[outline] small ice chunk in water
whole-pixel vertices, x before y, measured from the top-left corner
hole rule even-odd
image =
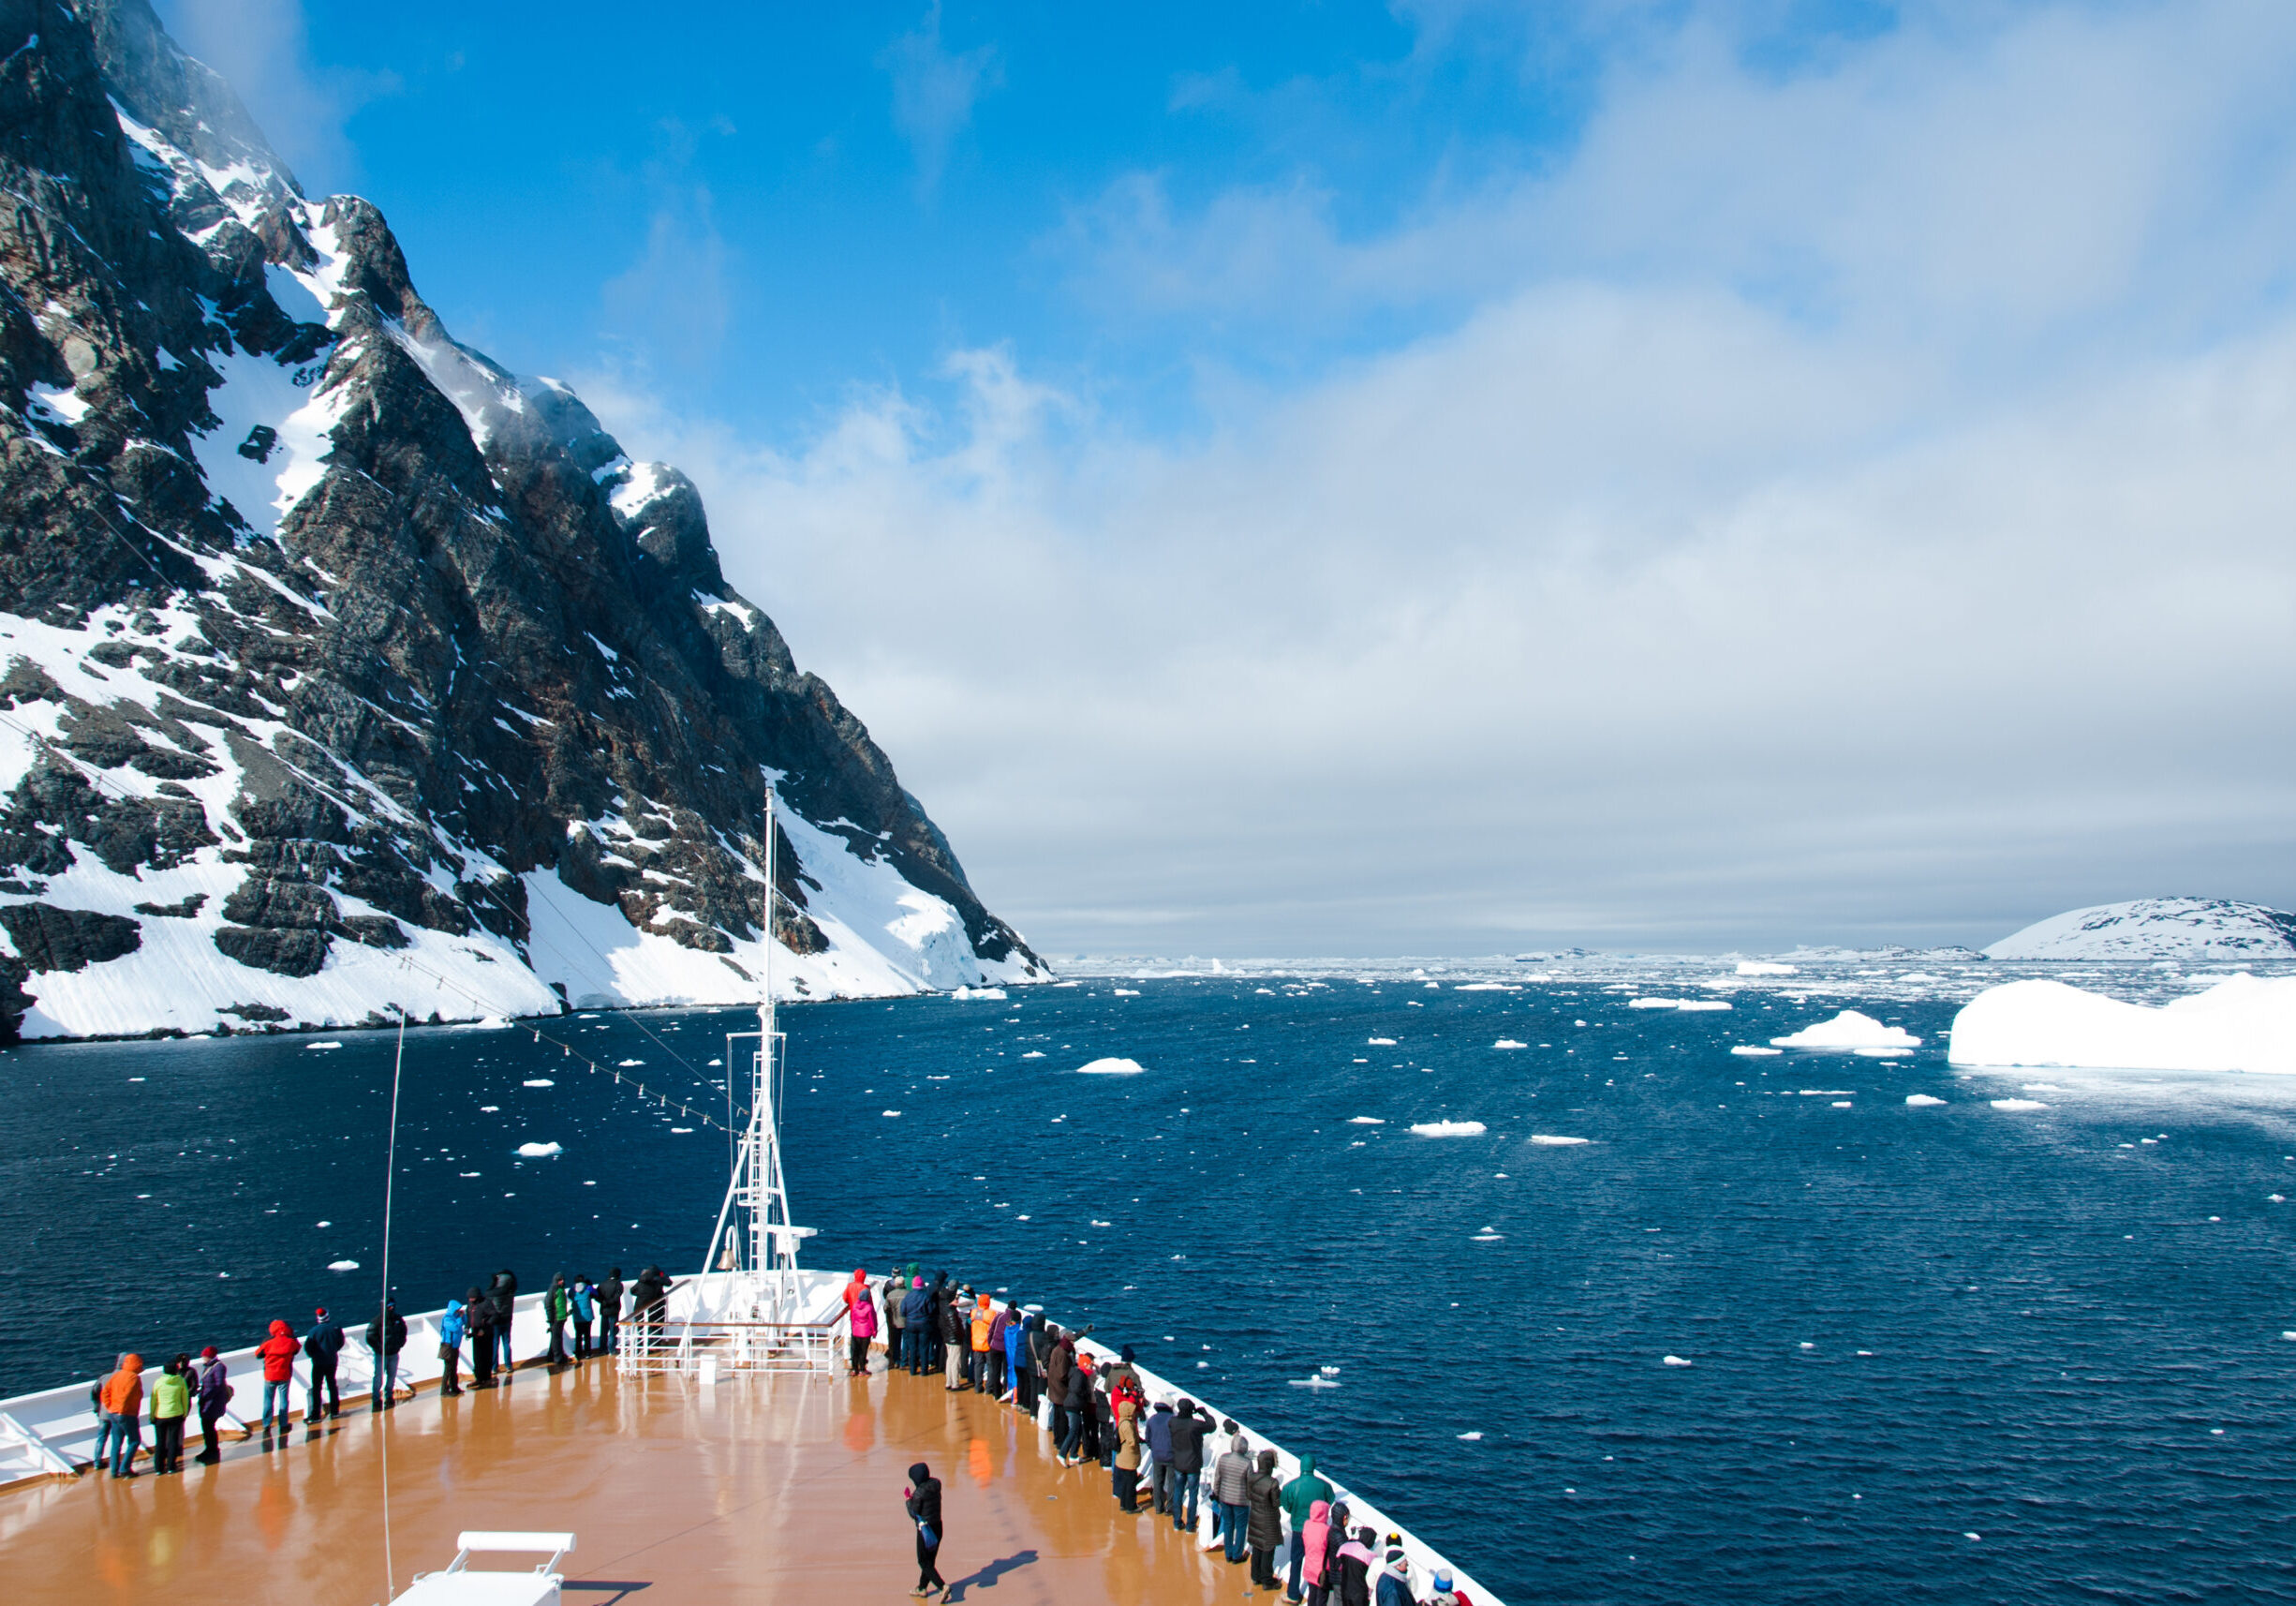
[[[1543,1146],[1575,1146],[1586,1144],[1592,1140],[1585,1138],[1542,1134],[1533,1134],[1531,1138],[1532,1144]]]
[[[555,1086],[555,1079],[547,1078],[527,1078],[521,1084],[527,1088],[547,1088]]]
[[[1685,1368],[1693,1365],[1693,1361],[1671,1354],[1667,1354],[1663,1359],[1663,1364],[1668,1367],[1681,1367]]]
[[[1907,1106],[1915,1108],[1927,1108],[1944,1106],[1948,1101],[1924,1093],[1914,1093],[1906,1096],[1904,1101]]]
[[[2051,1108],[2041,1101],[2020,1098],[2002,1098],[1990,1101],[1992,1107],[1999,1110],[2014,1112],[2033,1111]]]
[[[1350,1118],[1349,1123],[1354,1124],[1368,1125],[1385,1124],[1384,1118],[1375,1118],[1365,1116]]]
[[[1409,1130],[1415,1134],[1432,1138],[1475,1136],[1482,1135],[1488,1130],[1484,1123],[1473,1121],[1444,1121],[1413,1123]]]
[[[337,1272],[351,1271],[360,1269],[360,1263],[352,1259],[341,1259],[328,1263],[327,1269]]]
[[[1919,1047],[1922,1040],[1895,1026],[1888,1025],[1858,1011],[1844,1009],[1829,1020],[1806,1027],[1798,1033],[1770,1039],[1771,1046],[1779,1048],[1911,1048]]]
[[[1753,1046],[1736,1046],[1729,1050],[1733,1055],[1752,1057],[1765,1057],[1781,1055],[1784,1050],[1774,1048]]]
[[[1367,1040],[1370,1046],[1396,1046],[1397,1040],[1389,1037],[1372,1037]]]
[[[1523,1042],[1506,1038],[1502,1038],[1495,1041],[1492,1046],[1494,1049],[1506,1050],[1517,1050],[1525,1048],[1527,1045]]]
[[[1459,1440],[1465,1442],[1474,1442],[1481,1440],[1485,1435],[1480,1431],[1470,1431],[1456,1435]]]
[[[1138,1062],[1130,1058],[1104,1057],[1088,1063],[1078,1068],[1078,1074],[1104,1075],[1141,1075],[1144,1069]]]
[[[555,1141],[545,1142],[526,1142],[520,1145],[516,1152],[523,1157],[552,1157],[563,1152],[562,1145]]]

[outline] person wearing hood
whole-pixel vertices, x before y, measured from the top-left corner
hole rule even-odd
[[[926,1359],[926,1371],[939,1372],[944,1367],[950,1306],[954,1300],[955,1290],[945,1271],[936,1271],[929,1286],[931,1296],[926,1331],[927,1353]]]
[[[597,1301],[600,1318],[599,1354],[610,1356],[615,1351],[620,1318],[626,1291],[618,1266],[609,1268],[608,1277],[597,1287]]]
[[[134,1477],[133,1457],[141,1448],[141,1424],[144,1390],[141,1376],[142,1363],[139,1354],[124,1353],[116,1369],[99,1385],[98,1403],[101,1415],[110,1431],[110,1475],[114,1479]]]
[[[632,1290],[632,1317],[649,1343],[659,1342],[666,1316],[666,1296],[677,1285],[668,1277],[658,1265],[650,1264],[643,1269]]]
[[[458,1379],[460,1346],[467,1331],[467,1305],[462,1299],[449,1299],[440,1320],[438,1354],[442,1368],[439,1394],[444,1397],[460,1395],[463,1391]]]
[[[1296,1532],[1295,1554],[1298,1556],[1296,1581],[1302,1586],[1307,1606],[1326,1606],[1327,1565],[1331,1523],[1331,1505],[1326,1499],[1317,1498],[1311,1504],[1306,1521]],[[1302,1456],[1302,1465],[1305,1469],[1309,1458]]]
[[[154,1435],[152,1457],[154,1473],[162,1475],[181,1473],[185,1420],[190,1411],[191,1392],[187,1370],[191,1357],[180,1353],[165,1364],[161,1376],[154,1380],[148,1401]]]
[[[896,1268],[881,1284],[879,1290],[884,1319],[884,1333],[888,1356],[888,1372],[897,1372],[907,1364],[905,1301],[909,1287],[908,1276]]]
[[[1046,1359],[1044,1376],[1045,1395],[1052,1406],[1052,1420],[1057,1459],[1062,1466],[1073,1465],[1071,1455],[1082,1430],[1071,1402],[1075,1371],[1074,1350],[1064,1337],[1054,1344]]]
[[[489,1296],[495,1306],[497,1319],[495,1325],[496,1360],[497,1370],[506,1376],[515,1371],[515,1361],[512,1350],[512,1329],[519,1281],[514,1272],[506,1268],[496,1272],[489,1290]]]
[[[1034,1401],[1030,1384],[1028,1353],[1029,1328],[1034,1319],[1033,1316],[1020,1310],[1016,1302],[1010,1306],[1011,1316],[1005,1331],[1006,1396],[1025,1414],[1034,1414]]]
[[[986,1300],[992,1316],[987,1331],[987,1349],[985,1357],[981,1391],[1001,1400],[1008,1397],[1009,1354],[1007,1336],[1015,1321],[1014,1308],[1009,1301],[1000,1305]]]
[[[1142,1448],[1139,1430],[1139,1395],[1120,1378],[1113,1392],[1116,1446],[1113,1457],[1112,1490],[1119,1505],[1129,1515],[1144,1510],[1137,1498]]]
[[[1373,1530],[1366,1525],[1341,1545],[1336,1559],[1336,1606],[1372,1606],[1370,1577],[1376,1564],[1371,1548],[1374,1539]]]
[[[1171,1402],[1156,1401],[1141,1431],[1148,1454],[1149,1481],[1152,1509],[1157,1515],[1169,1513],[1172,1492]]]
[[[566,1327],[571,1316],[571,1303],[563,1271],[555,1274],[543,1296],[542,1310],[548,1335],[548,1343],[542,1361],[549,1366],[564,1365],[570,1359],[566,1343]]]
[[[574,1359],[578,1361],[588,1359],[592,1354],[592,1332],[597,1311],[595,1287],[585,1276],[577,1275],[568,1290],[572,1312],[574,1342]]]
[[[869,1346],[877,1332],[877,1309],[865,1269],[856,1269],[843,1294],[849,1318],[849,1377],[867,1376]]]
[[[1170,1507],[1176,1530],[1186,1531],[1196,1528],[1204,1463],[1203,1447],[1208,1421],[1198,1415],[1192,1402],[1183,1397],[1177,1402],[1169,1433],[1172,1449],[1172,1490]]]
[[[495,1388],[494,1309],[491,1301],[480,1286],[470,1286],[462,1300],[465,1321],[470,1346],[470,1371],[472,1390]]]
[[[1249,1440],[1233,1420],[1222,1419],[1222,1430],[1232,1435],[1228,1449],[1217,1458],[1208,1476],[1212,1497],[1218,1505],[1220,1523],[1219,1529],[1226,1560],[1232,1564],[1246,1560],[1248,1503],[1253,1470]]]
[[[327,1401],[324,1415],[329,1418],[340,1417],[340,1398],[337,1378],[338,1359],[346,1344],[345,1331],[323,1306],[315,1310],[315,1326],[304,1336],[303,1350],[308,1363],[305,1426],[315,1432],[321,1416],[322,1393]]]
[[[1303,1537],[1311,1509],[1318,1502],[1329,1502],[1336,1494],[1329,1482],[1316,1475],[1316,1459],[1311,1451],[1300,1455],[1298,1475],[1283,1487],[1282,1506],[1290,1522],[1291,1537],[1286,1549],[1288,1563],[1286,1595],[1290,1601],[1302,1599],[1302,1577],[1306,1553]]]
[[[995,1349],[994,1338],[997,1311],[994,1300],[986,1294],[978,1294],[974,1300],[967,1331],[968,1351],[966,1381],[976,1392],[992,1393],[990,1359]]]
[[[399,1356],[408,1337],[407,1325],[397,1311],[394,1301],[387,1299],[376,1319],[368,1324],[364,1336],[372,1357],[371,1413],[394,1408],[398,1383]]]
[[[929,1356],[928,1328],[933,1318],[932,1295],[922,1275],[913,1275],[901,1301],[901,1314],[905,1350],[903,1360],[911,1376],[919,1376],[924,1371]]]
[[[1283,1538],[1282,1483],[1277,1472],[1278,1455],[1274,1449],[1264,1449],[1259,1452],[1252,1474],[1247,1483],[1247,1540],[1251,1560],[1251,1582],[1253,1586],[1272,1590],[1278,1587],[1273,1557]]]
[[[274,1430],[274,1415],[278,1432],[286,1433],[291,1414],[292,1364],[301,1347],[289,1324],[281,1318],[271,1321],[267,1339],[257,1346],[256,1353],[263,1365],[263,1408],[259,1431],[267,1434]]]
[[[905,1490],[905,1509],[915,1528],[916,1554],[919,1571],[918,1584],[908,1593],[921,1599],[947,1587],[937,1568],[937,1554],[946,1537],[941,1506],[941,1483],[930,1475],[928,1465],[920,1461],[909,1468],[910,1486]]]
[[[203,1347],[193,1368],[194,1389],[202,1433],[203,1450],[195,1459],[204,1465],[215,1465],[220,1458],[217,1424],[226,1412],[234,1391],[228,1380],[228,1368],[213,1345]]]

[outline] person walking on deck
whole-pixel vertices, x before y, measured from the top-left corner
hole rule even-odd
[[[1305,1533],[1312,1508],[1319,1502],[1329,1502],[1336,1494],[1329,1482],[1316,1475],[1316,1457],[1311,1452],[1300,1455],[1298,1475],[1283,1486],[1282,1506],[1290,1521],[1291,1536],[1285,1548],[1288,1559],[1286,1592],[1288,1600],[1296,1601],[1302,1599],[1302,1575],[1306,1557]]]
[[[202,1435],[202,1450],[196,1459],[203,1465],[214,1465],[220,1459],[217,1424],[226,1413],[234,1391],[228,1380],[228,1368],[214,1345],[203,1347],[193,1370],[195,1393]]]
[[[1253,1471],[1248,1440],[1233,1420],[1222,1420],[1222,1430],[1231,1435],[1228,1449],[1217,1458],[1208,1476],[1212,1496],[1219,1509],[1220,1533],[1226,1560],[1232,1564],[1246,1560],[1248,1502]]]
[[[856,1269],[852,1282],[848,1285],[845,1294],[849,1314],[849,1377],[867,1376],[869,1347],[878,1331],[877,1305],[864,1269]]]
[[[399,1357],[408,1335],[407,1325],[388,1298],[377,1318],[369,1323],[364,1336],[372,1357],[373,1376],[370,1411],[375,1412],[394,1408],[398,1383]]]
[[[930,1475],[928,1465],[920,1461],[909,1468],[910,1486],[905,1491],[905,1507],[915,1527],[916,1556],[919,1569],[918,1584],[908,1593],[921,1599],[947,1587],[937,1567],[938,1553],[946,1537],[942,1517],[941,1483]]]
[[[1247,1538],[1251,1559],[1251,1581],[1253,1586],[1273,1591],[1278,1585],[1273,1557],[1283,1538],[1282,1483],[1277,1473],[1278,1453],[1272,1449],[1262,1449],[1247,1488]]]
[[[1176,1530],[1188,1531],[1197,1527],[1204,1460],[1203,1446],[1208,1423],[1191,1400],[1184,1397],[1177,1402],[1169,1432],[1172,1448],[1172,1490],[1170,1508]]]
[[[152,1457],[155,1474],[181,1474],[185,1420],[191,1406],[190,1382],[187,1373],[190,1357],[181,1353],[167,1362],[160,1376],[155,1379],[150,1391],[149,1405],[154,1435]]]
[[[304,1336],[303,1350],[308,1364],[305,1426],[315,1432],[322,1413],[322,1394],[326,1401],[325,1417],[339,1417],[340,1400],[337,1375],[339,1357],[346,1344],[345,1331],[323,1306],[315,1310],[315,1326]]]
[[[554,1366],[565,1364],[570,1359],[566,1345],[566,1326],[571,1316],[571,1304],[563,1272],[555,1274],[543,1297],[543,1314],[548,1334],[548,1345],[541,1359],[545,1364]]]
[[[121,1355],[119,1365],[99,1388],[99,1408],[110,1432],[110,1475],[114,1479],[134,1477],[133,1458],[141,1447],[141,1425],[144,1390],[141,1376],[142,1363],[140,1355],[131,1352]]]
[[[626,1290],[618,1267],[610,1267],[607,1278],[598,1286],[597,1300],[600,1320],[600,1353],[610,1356],[615,1353]]]
[[[263,1366],[263,1407],[259,1432],[272,1433],[275,1418],[278,1432],[286,1433],[291,1415],[292,1363],[301,1347],[289,1324],[281,1318],[271,1321],[268,1337],[255,1350]]]
[[[463,1391],[458,1379],[460,1346],[467,1333],[467,1305],[462,1299],[450,1299],[440,1319],[438,1355],[442,1368],[439,1392],[441,1397],[459,1396]]]
[[[592,1331],[596,1315],[596,1289],[587,1278],[578,1275],[570,1288],[569,1296],[571,1306],[574,1341],[574,1358],[578,1362],[592,1355]]]

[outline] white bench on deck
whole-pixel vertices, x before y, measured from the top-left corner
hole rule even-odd
[[[575,1537],[571,1532],[465,1531],[458,1536],[458,1555],[445,1571],[416,1575],[407,1590],[398,1596],[393,1606],[558,1606],[562,1578],[555,1569],[561,1557],[574,1548]],[[549,1553],[549,1560],[529,1571],[471,1571],[467,1565],[473,1554]]]

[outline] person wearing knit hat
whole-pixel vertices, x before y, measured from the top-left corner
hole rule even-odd
[[[202,1450],[193,1459],[204,1465],[214,1465],[219,1458],[217,1424],[226,1412],[233,1391],[228,1381],[228,1370],[215,1346],[203,1346],[191,1371],[193,1391],[202,1435]]]
[[[1392,1545],[1385,1553],[1384,1569],[1377,1584],[1374,1606],[1417,1606],[1412,1585],[1410,1561],[1400,1545]]]

